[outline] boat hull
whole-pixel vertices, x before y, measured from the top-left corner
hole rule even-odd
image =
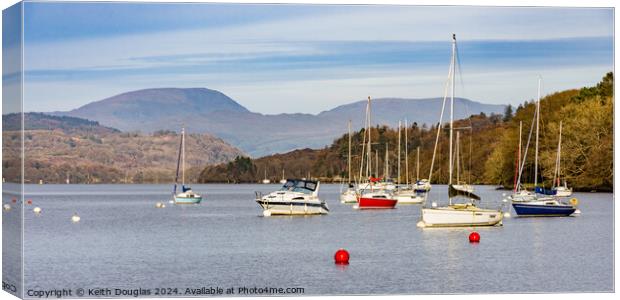
[[[353,191],[345,191],[340,195],[340,199],[341,203],[348,204],[358,203],[357,202],[357,194]]]
[[[268,202],[261,199],[255,201],[263,208],[264,215],[315,215],[328,214],[329,210],[326,204],[317,202],[304,202],[300,201],[280,202]]]
[[[485,226],[497,226],[502,224],[503,215],[501,211],[475,208],[456,209],[449,206],[448,207],[428,208],[422,208],[422,220],[424,227],[462,227]]]
[[[358,200],[358,208],[361,209],[388,209],[395,208],[395,207],[398,202],[399,201],[395,199],[381,198],[359,197]]]
[[[202,197],[175,197],[174,200],[175,204],[198,204],[202,201]]]
[[[544,217],[542,216],[557,217],[570,216],[576,211],[576,207],[569,205],[543,205],[539,204],[517,203],[512,203],[513,208],[518,216],[537,216]]]
[[[393,197],[397,200],[398,204],[420,204],[424,202],[425,198],[425,197],[419,194],[415,193],[403,193],[401,194],[397,194]]]

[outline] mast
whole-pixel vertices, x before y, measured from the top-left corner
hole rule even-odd
[[[399,119],[398,128],[398,152],[397,159],[398,163],[397,172],[397,184],[400,185],[401,169],[401,122]]]
[[[420,180],[419,179],[419,160],[420,152],[420,148],[418,145],[417,149],[416,166],[416,181]]]
[[[455,80],[455,61],[456,43],[456,39],[455,34],[453,34],[452,53],[452,68],[451,85],[450,108],[449,136],[450,140],[449,145],[449,177],[448,184],[450,185],[452,184],[453,162],[453,134],[454,130],[453,126],[454,110],[454,92],[455,88],[454,84]]]
[[[365,158],[367,158],[367,154],[366,143],[368,128],[368,117],[369,103],[367,103],[366,112],[364,123],[364,133],[362,141],[362,149],[360,157],[360,167],[358,180],[360,180],[360,182],[363,177],[363,174],[365,162]],[[366,178],[368,178],[368,163],[366,160]]]
[[[372,128],[372,125],[370,117],[370,96],[368,96],[368,108],[366,111],[366,119],[368,122],[368,150],[368,169],[367,167],[368,176],[372,175],[372,159],[371,161],[372,153],[371,144],[370,140],[371,136],[370,132]]]
[[[560,121],[559,137],[558,148],[558,178],[557,183],[558,181],[558,188],[560,185],[561,165],[561,151],[562,133],[562,121]]]
[[[405,120],[405,128],[404,132],[405,144],[405,176],[406,184],[409,185],[409,180],[408,161],[408,139],[407,135],[408,127],[408,122],[406,118]]]
[[[520,177],[519,171],[521,163],[522,143],[522,121],[520,121],[519,124],[519,140],[517,158],[517,163],[515,172],[517,173],[515,175],[514,192],[517,192],[518,188],[519,188],[520,182],[518,181]]]
[[[173,196],[176,195],[177,186],[178,182],[179,172],[181,157],[182,153],[183,137],[179,145],[179,151],[177,159],[177,163],[175,177],[175,183],[173,189]],[[127,181],[127,174],[125,177],[125,184]],[[182,132],[184,132],[184,129],[182,129]]]
[[[455,148],[456,153],[455,157],[456,161],[456,184],[460,184],[460,133],[458,130],[456,133],[456,150]]]
[[[377,177],[379,176],[378,169],[379,171],[378,156],[378,150],[375,150],[375,172]]]
[[[449,175],[448,186],[452,185],[453,157],[452,159],[453,153],[453,135],[454,127],[453,129],[454,107],[454,92],[455,88],[454,84],[455,80],[455,75],[456,43],[456,39],[455,34],[453,34],[452,53],[452,67],[451,86],[450,109],[450,122],[449,127],[450,125],[449,136],[450,140],[449,145]],[[449,197],[449,204],[452,205],[451,197]]]
[[[184,187],[185,181],[185,131],[183,127],[182,132],[182,184]]]
[[[556,161],[556,165],[554,174],[553,185],[559,187],[560,185],[560,177],[561,151],[561,147],[562,127],[562,121],[560,121],[558,146],[557,151]],[[557,183],[556,181],[557,178]]]
[[[541,83],[541,79],[539,76],[538,83],[538,99],[536,105],[536,133],[535,154],[535,158],[534,179],[534,185],[535,189],[537,187],[538,179],[538,161],[539,139],[539,127],[540,111]]]
[[[352,140],[351,133],[351,120],[349,120],[348,123],[348,182],[350,185],[351,181],[351,138]]]
[[[384,161],[384,163],[385,169],[384,174],[384,176],[386,180],[389,176],[389,151],[388,144],[386,141],[385,163]]]

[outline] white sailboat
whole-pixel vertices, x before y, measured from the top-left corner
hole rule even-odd
[[[191,187],[185,185],[185,132],[184,128],[182,128],[180,148],[179,151],[179,155],[177,163],[175,182],[173,192],[173,198],[175,204],[199,204],[202,200],[202,196],[192,191]],[[182,179],[181,192],[177,194],[177,186],[179,171],[179,165],[183,166],[182,167]]]
[[[262,181],[263,184],[270,184],[271,182],[267,177],[266,170],[267,172],[267,167],[265,167],[264,172],[264,179]]]
[[[448,205],[441,206],[437,205],[433,205],[429,208],[424,206],[421,211],[421,219],[417,225],[422,228],[427,227],[454,227],[463,226],[467,227],[476,226],[493,226],[502,224],[503,215],[500,209],[486,209],[478,207],[474,201],[481,199],[473,194],[455,190],[452,185],[453,169],[453,134],[454,130],[453,126],[454,106],[454,82],[456,66],[456,38],[454,34],[453,35],[451,64],[449,71],[449,81],[451,88],[450,102],[449,159],[449,182]],[[434,152],[431,164],[431,175],[434,163],[435,155],[441,130],[441,123],[447,95],[447,89],[444,97]],[[461,196],[467,200],[463,203],[453,203],[453,197]]]
[[[285,184],[287,181],[287,180],[285,176],[284,169],[282,169],[282,177],[280,181],[281,184]]]
[[[405,125],[405,180],[405,184],[404,186],[400,184],[400,180],[401,176],[400,171],[400,166],[401,162],[400,155],[401,145],[400,147],[401,137],[401,123],[399,120],[398,137],[398,177],[397,188],[394,193],[394,197],[398,202],[400,204],[418,204],[423,203],[425,198],[423,193],[417,192],[409,182],[408,157],[408,148],[407,129],[407,125]]]
[[[354,185],[351,180],[351,160],[352,156],[351,151],[352,136],[351,131],[351,120],[349,120],[348,125],[348,144],[347,167],[348,177],[347,188],[343,191],[341,186],[341,190],[340,199],[341,203],[350,204],[357,203],[357,192]]]

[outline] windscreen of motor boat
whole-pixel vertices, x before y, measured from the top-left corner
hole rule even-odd
[[[284,191],[288,191],[305,193],[309,194],[315,191],[317,187],[317,182],[315,181],[303,180],[289,179],[284,185],[281,190]]]

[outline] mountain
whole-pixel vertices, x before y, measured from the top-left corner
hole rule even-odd
[[[177,130],[185,125],[190,132],[201,133],[210,133],[223,139],[254,157],[288,151],[301,148],[322,148],[346,131],[347,120],[351,119],[355,129],[362,128],[366,101],[360,101],[338,107],[315,115],[301,113],[268,115],[252,112],[220,92],[204,88],[181,89],[177,88],[160,88],[129,92],[91,103],[69,112],[57,112],[53,114],[85,118],[125,131],[151,132],[162,129]],[[401,120],[407,119],[418,124],[433,124],[438,121],[442,103],[440,98],[416,99],[383,98],[373,100],[373,124],[394,126]],[[482,112],[489,115],[503,113],[505,106],[484,104],[466,99],[456,98],[455,118],[464,118]]]
[[[72,183],[168,183],[174,180],[180,137],[178,133],[170,131],[157,131],[151,134],[123,133],[116,129],[102,126],[92,121],[71,117],[61,117],[35,113],[24,113],[24,150],[25,158],[24,174],[26,182],[64,183],[68,175]],[[227,162],[245,153],[210,134],[187,134],[186,139],[186,154],[187,178],[196,178],[199,172],[207,165]],[[20,177],[20,161],[11,158],[19,158],[21,135],[19,128],[20,119],[18,114],[8,114],[3,116],[3,176],[11,183]]]

